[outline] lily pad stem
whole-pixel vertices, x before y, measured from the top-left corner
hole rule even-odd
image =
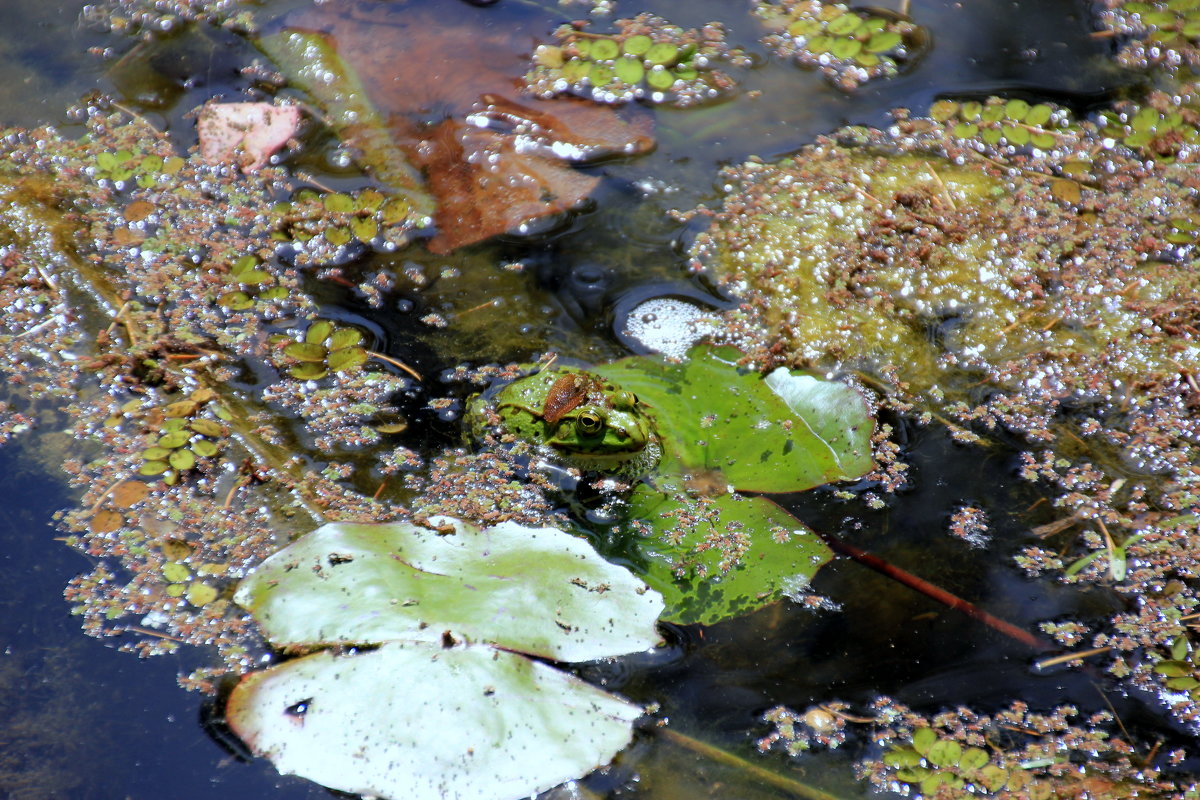
[[[721,748],[678,732],[666,727],[653,727],[648,729],[678,746],[695,752],[711,760],[743,771],[761,782],[783,790],[806,800],[841,800],[839,797],[765,768]]]

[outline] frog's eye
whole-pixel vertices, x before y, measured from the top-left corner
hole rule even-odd
[[[578,417],[577,422],[577,426],[581,433],[592,435],[600,433],[604,426],[604,419],[598,414],[594,412],[583,412]]]
[[[612,401],[613,407],[622,411],[631,411],[636,407],[639,401],[637,397],[633,392],[627,391],[621,391],[614,395]]]

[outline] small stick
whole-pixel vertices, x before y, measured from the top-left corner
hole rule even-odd
[[[939,186],[942,194],[952,211],[958,211],[957,207],[946,185],[937,172],[928,162],[924,162],[925,168],[933,177]]]
[[[403,370],[419,381],[423,381],[422,376],[413,369],[402,362],[380,353],[368,350],[366,351],[369,356],[383,361]]]
[[[834,550],[947,606],[958,610],[1013,639],[1034,649],[1042,651],[1051,649],[1051,645],[1026,631],[981,609],[967,601],[904,570],[891,564],[876,556],[825,533],[817,534]]]
[[[1034,663],[1034,667],[1040,670],[1063,663],[1067,663],[1105,653],[1114,649],[1110,646],[1106,646],[1082,651],[1067,653],[1039,660]]]

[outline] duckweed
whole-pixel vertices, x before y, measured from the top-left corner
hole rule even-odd
[[[273,209],[277,239],[291,241],[299,246],[297,263],[307,263],[334,260],[343,247],[357,241],[367,245],[394,247],[404,244],[410,228],[411,205],[401,197],[389,197],[375,189],[369,188],[354,193],[340,192],[321,193],[311,189],[301,189],[292,200],[277,204]]]
[[[288,290],[284,287],[276,285],[276,278],[268,271],[261,269],[261,261],[256,256],[247,255],[240,258],[231,265],[224,281],[229,285],[239,287],[222,293],[217,300],[218,305],[233,311],[241,311],[251,308],[257,300],[269,301],[285,299],[288,295]]]
[[[360,346],[363,339],[362,333],[355,328],[337,328],[329,320],[318,320],[309,327],[302,341],[292,341],[283,348],[283,354],[294,363],[288,365],[288,373],[298,380],[318,380],[333,372],[343,372],[356,370],[364,365],[369,357],[367,351]]]
[[[976,139],[990,146],[1010,145],[1018,147],[1030,146],[1045,150],[1052,148],[1059,142],[1059,134],[1056,129],[1069,127],[1070,121],[1069,112],[1047,103],[1031,104],[1021,98],[1007,99],[999,97],[989,97],[982,101],[960,101],[942,100],[934,103],[928,112],[931,118],[946,125],[949,135],[962,140]]]
[[[544,98],[567,92],[583,95],[600,102],[617,103],[638,99],[684,107],[720,97],[735,88],[733,79],[714,65],[744,66],[749,62],[744,54],[725,45],[723,27],[714,23],[699,29],[686,30],[654,15],[643,14],[631,19],[618,20],[613,34],[594,34],[572,25],[561,26],[555,33],[556,43],[540,45],[533,54],[533,66],[526,76],[526,84],[537,95]]]
[[[923,29],[898,15],[855,8],[841,3],[827,3],[816,0],[785,0],[781,3],[756,3],[755,12],[771,32],[762,41],[784,58],[794,58],[800,65],[818,67],[823,75],[844,90],[852,90],[865,81],[880,77],[893,77],[916,60],[923,51],[928,38]]]

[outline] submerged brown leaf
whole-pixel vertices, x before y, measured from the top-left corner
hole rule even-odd
[[[653,147],[647,116],[627,123],[613,109],[570,97],[545,101],[521,97],[519,79],[527,67],[533,37],[513,26],[495,27],[482,34],[479,26],[448,24],[429,9],[339,2],[302,11],[285,19],[288,29],[320,34],[354,74],[389,127],[396,143],[423,172],[438,207],[435,216],[438,232],[427,246],[439,254],[512,230],[539,218],[561,214],[579,205],[600,180],[575,171],[562,162],[580,163],[615,154],[637,154]]]

